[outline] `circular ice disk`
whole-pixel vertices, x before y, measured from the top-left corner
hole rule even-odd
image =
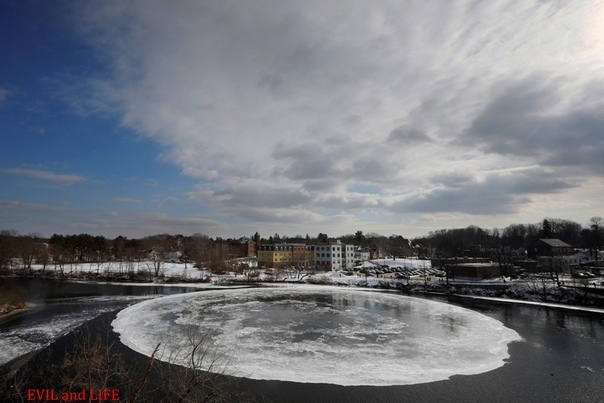
[[[400,385],[430,382],[446,379],[453,375],[472,375],[496,369],[509,357],[507,343],[520,340],[520,336],[497,320],[471,310],[445,303],[387,293],[325,287],[298,287],[294,288],[217,290],[164,297],[136,304],[121,311],[113,322],[114,329],[119,333],[123,343],[136,351],[150,356],[158,343],[162,343],[159,359],[186,366],[192,362],[190,354],[195,344],[202,353],[195,361],[197,368],[255,379],[347,385]]]

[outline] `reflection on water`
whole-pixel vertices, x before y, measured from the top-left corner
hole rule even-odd
[[[49,303],[56,299],[84,297],[105,296],[129,296],[152,295],[171,295],[194,291],[197,290],[191,288],[170,286],[154,285],[139,285],[89,282],[77,282],[43,279],[32,279],[15,278],[11,279],[5,279],[8,283],[25,288],[27,292],[29,301],[42,301]]]

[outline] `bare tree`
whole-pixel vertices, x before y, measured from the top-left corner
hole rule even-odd
[[[592,251],[595,256],[596,267],[598,266],[599,252],[603,236],[604,218],[600,217],[601,216],[591,217],[590,219],[591,243],[590,241]]]
[[[56,369],[62,374],[62,384],[67,390],[94,389],[104,389],[118,386],[120,380],[128,376],[127,366],[122,356],[115,347],[115,341],[111,341],[107,335],[110,330],[91,329],[87,327],[84,331],[74,334],[74,348],[66,353],[63,360]],[[102,336],[98,335],[99,330],[106,333]]]
[[[213,348],[214,340],[214,333],[201,333],[197,327],[191,327],[187,332],[177,337],[171,336],[168,340],[166,347],[159,356],[162,360],[181,367],[179,371],[175,371],[168,367],[161,368],[161,374],[160,378],[165,388],[171,395],[168,400],[172,402],[216,402],[231,401],[233,396],[226,384],[227,380],[224,376],[230,359]]]
[[[30,235],[25,236],[20,236],[16,238],[18,255],[21,259],[22,265],[23,270],[31,271],[34,260],[37,254],[37,250],[36,249],[38,246],[34,236]]]
[[[11,259],[16,256],[17,251],[16,250],[15,239],[18,233],[14,230],[2,230],[0,233],[0,273],[8,271],[10,267]]]
[[[162,274],[162,270],[164,266],[163,249],[159,246],[155,247],[149,254],[148,259],[149,257],[149,261],[147,264],[149,270],[153,273],[154,277],[158,277]]]
[[[497,261],[499,265],[500,271],[502,277],[510,275],[510,269],[513,264],[511,253],[511,246],[504,246],[506,247],[500,245],[495,251]]]
[[[212,247],[210,243],[210,238],[206,235],[196,233],[187,239],[186,244],[186,253],[193,261],[198,269],[202,269],[208,267],[211,257],[211,253]]]
[[[542,301],[547,301],[551,286],[551,279],[544,276],[534,277],[536,276],[530,276],[526,281],[527,287],[529,292],[534,294],[538,296]]]
[[[100,327],[93,325],[86,325],[76,331],[66,348],[49,349],[46,353],[32,358],[43,365],[31,364],[11,364],[11,368],[0,373],[0,395],[3,401],[27,401],[27,389],[34,387],[39,389],[46,388],[58,391],[84,391],[86,402],[91,400],[90,391],[114,389],[118,391],[120,401],[202,402],[254,401],[252,395],[241,399],[232,386],[236,380],[225,376],[229,360],[213,348],[212,335],[194,330],[182,335],[165,335],[166,342],[157,344],[150,358],[127,358],[117,339],[112,336],[107,323]],[[159,363],[158,357],[165,361]]]

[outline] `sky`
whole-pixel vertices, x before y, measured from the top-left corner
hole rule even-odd
[[[138,237],[160,233],[203,234],[226,237],[310,234],[344,235],[361,231],[417,237],[438,229],[467,227],[502,228],[514,223],[537,223],[547,217],[570,219],[586,226],[591,216],[604,216],[604,3],[600,1],[514,0],[382,0],[366,1],[348,0],[156,1],[152,0],[91,2],[27,0],[0,1],[0,228],[49,236],[55,233]]]

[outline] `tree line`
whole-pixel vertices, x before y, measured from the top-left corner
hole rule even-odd
[[[114,261],[139,261],[157,258],[158,262],[171,253],[187,262],[206,265],[218,269],[228,257],[219,246],[238,241],[234,239],[211,238],[201,233],[186,236],[182,235],[160,234],[138,238],[128,238],[121,235],[113,239],[86,234],[68,235],[54,234],[47,239],[38,234],[22,235],[13,230],[1,230],[0,235],[0,269],[7,269],[14,258],[19,259],[24,269],[31,269],[31,264],[63,264],[83,262],[88,263]],[[512,224],[502,229],[486,229],[471,225],[465,228],[445,229],[431,231],[428,235],[411,239],[395,234],[388,236],[360,231],[336,237],[343,243],[374,250],[386,255],[399,256],[419,255],[423,257],[444,256],[458,256],[473,246],[480,245],[482,249],[493,250],[502,247],[521,248],[540,238],[557,238],[577,248],[593,250],[599,250],[604,239],[604,218],[592,217],[586,226],[568,219],[546,218],[538,224]],[[296,243],[317,244],[327,242],[330,238],[326,233],[320,233],[315,237],[299,235],[291,236],[275,234],[265,239],[255,235],[260,243]]]
[[[33,263],[42,264],[44,270],[48,264],[61,265],[73,263],[92,263],[114,261],[132,262],[152,259],[156,256],[163,259],[165,255],[173,252],[177,256],[187,256],[190,262],[205,262],[212,261],[212,246],[215,241],[203,234],[194,234],[190,236],[162,234],[132,239],[123,236],[119,236],[113,239],[85,234],[64,235],[54,234],[49,238],[44,238],[37,234],[22,235],[13,230],[1,230],[0,235],[0,269],[10,268],[12,260],[18,259],[23,269],[30,269]]]
[[[604,239],[604,219],[600,217],[592,217],[586,227],[571,220],[555,218],[546,218],[536,224],[512,224],[502,229],[485,229],[472,225],[465,228],[453,229],[445,229],[431,232],[426,236],[414,239],[413,243],[432,248],[441,256],[457,256],[474,245],[481,245],[482,249],[493,250],[502,247],[507,247],[515,249],[525,248],[533,242],[542,238],[559,239],[578,249],[599,250]]]

